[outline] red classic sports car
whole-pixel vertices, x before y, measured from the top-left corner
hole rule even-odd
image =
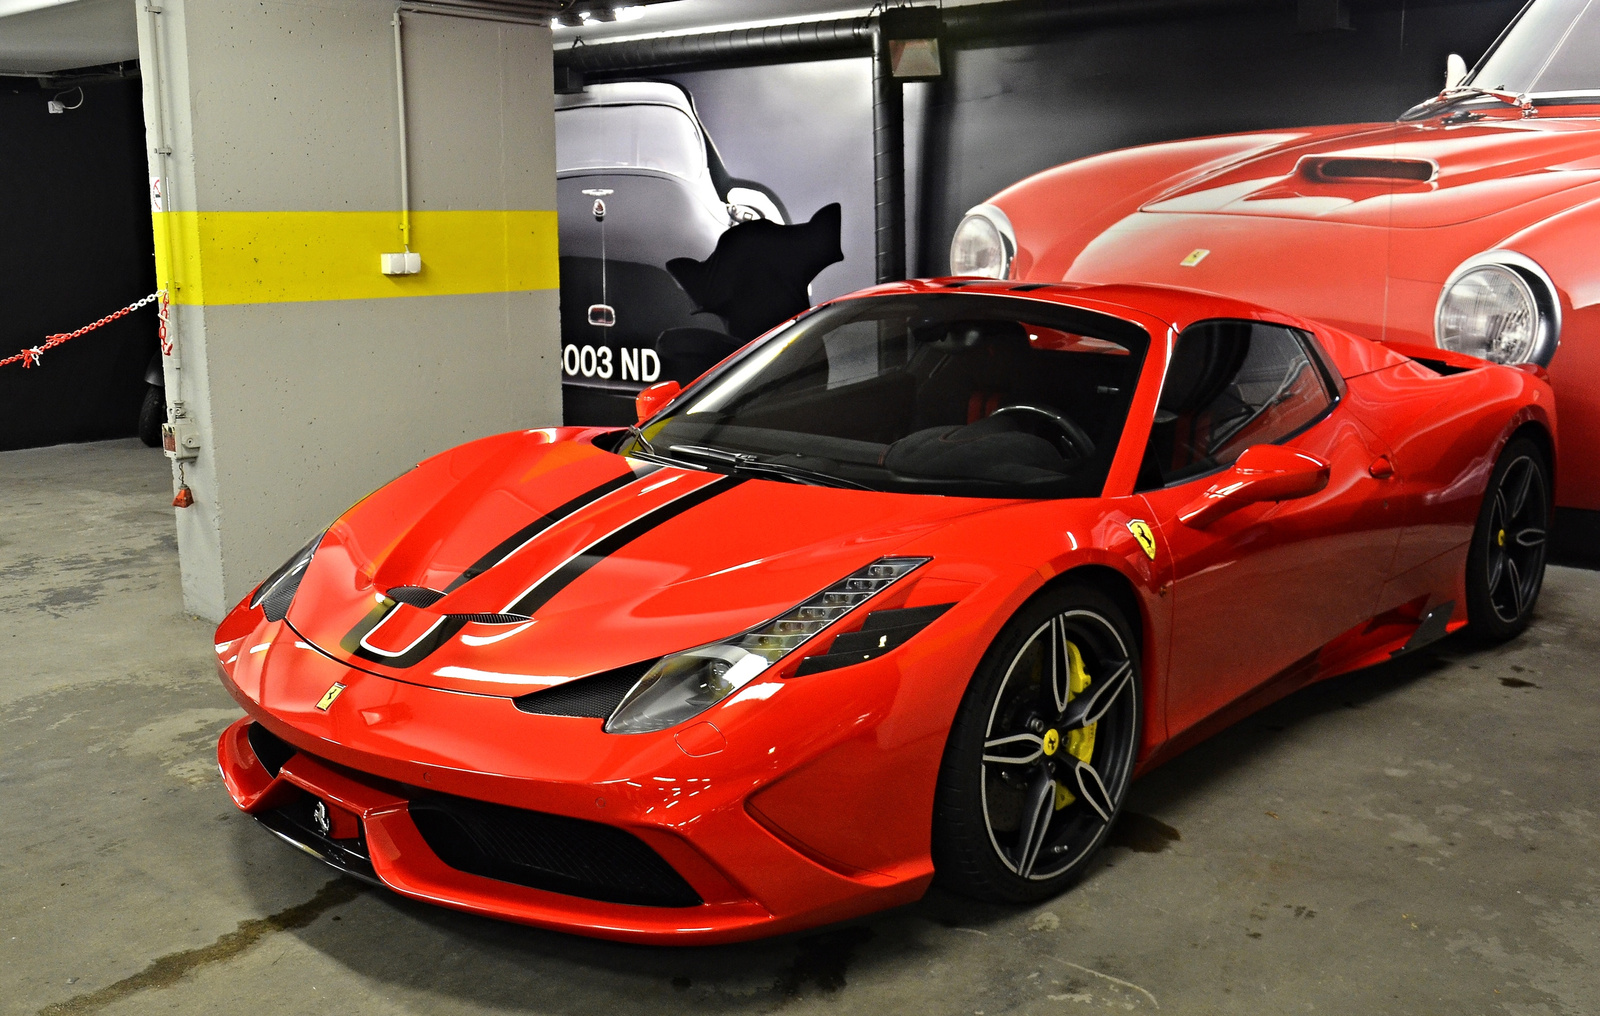
[[[1556,491],[1561,540],[1600,547],[1600,164],[1600,5],[1589,0],[1533,0],[1469,76],[1392,122],[1296,129],[1203,138],[1110,152],[1063,165],[1022,181],[968,212],[952,243],[952,274],[1039,281],[1168,285],[1219,293],[1304,315],[1368,337],[1463,351],[1499,362],[1547,365],[1560,402],[1564,443]]]
[[[429,459],[353,507],[236,607],[215,635],[221,680],[248,713],[221,736],[218,760],[233,800],[278,835],[338,868],[411,897],[504,919],[617,939],[677,943],[728,941],[802,928],[917,899],[933,879],[983,899],[1029,902],[1060,891],[1081,873],[1116,818],[1132,777],[1221,725],[1302,685],[1416,648],[1467,624],[1485,639],[1507,638],[1525,627],[1542,584],[1555,437],[1552,395],[1538,368],[1508,368],[1447,351],[1402,351],[1241,302],[1174,290],[947,280],[893,284],[827,304],[756,341],[680,393],[671,381],[640,396],[666,403],[631,430],[538,429],[482,439]]]

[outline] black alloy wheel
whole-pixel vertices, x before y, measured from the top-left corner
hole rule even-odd
[[[1526,629],[1542,587],[1548,548],[1547,535],[1551,517],[1552,492],[1549,469],[1542,449],[1532,440],[1522,437],[1510,440],[1498,459],[1485,495],[1469,551],[1466,581],[1469,628],[1475,636],[1488,641],[1504,641]]]
[[[1132,777],[1141,732],[1141,673],[1136,639],[1121,611],[1105,595],[1087,587],[1063,587],[1036,598],[1008,623],[986,655],[970,685],[947,744],[935,805],[934,858],[938,880],[947,887],[980,898],[1005,902],[1032,902],[1060,893],[1080,874],[1118,815]]]

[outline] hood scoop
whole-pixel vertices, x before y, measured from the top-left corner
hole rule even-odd
[[[397,603],[426,610],[441,601],[448,594],[431,588],[416,586],[397,586],[388,591],[387,598]],[[444,613],[444,617],[468,623],[496,625],[501,624],[519,624],[531,620],[530,615],[496,612],[471,612],[467,613]]]
[[[1438,165],[1430,160],[1397,158],[1330,156],[1308,156],[1301,159],[1298,168],[1299,175],[1313,183],[1328,183],[1390,181],[1425,183],[1433,181],[1438,172]]]
[[[387,594],[388,598],[397,602],[420,608],[429,608],[446,596],[444,592],[421,586],[398,586],[390,589]]]

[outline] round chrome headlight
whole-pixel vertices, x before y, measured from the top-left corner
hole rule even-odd
[[[969,211],[955,230],[950,249],[950,275],[955,276],[973,276],[1002,279],[1008,276],[1016,247],[1015,239],[1008,220],[1004,213],[994,206],[980,205]]]
[[[1439,347],[1503,364],[1536,363],[1547,366],[1556,346],[1559,320],[1554,289],[1538,265],[1511,252],[1491,252],[1468,261],[1454,272],[1441,293],[1435,316],[1435,340]]]

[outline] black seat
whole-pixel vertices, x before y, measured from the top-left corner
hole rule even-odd
[[[1167,370],[1157,412],[1138,481],[1139,490],[1160,487],[1165,476],[1182,475],[1184,470],[1201,463],[1210,449],[1211,408],[1236,377],[1250,349],[1250,328],[1249,323],[1220,322],[1189,328],[1180,337]]]
[[[915,428],[970,424],[985,418],[1007,402],[1024,382],[1030,349],[1025,325],[1012,320],[967,320],[947,323],[945,335],[919,349],[907,368],[919,381]]]

